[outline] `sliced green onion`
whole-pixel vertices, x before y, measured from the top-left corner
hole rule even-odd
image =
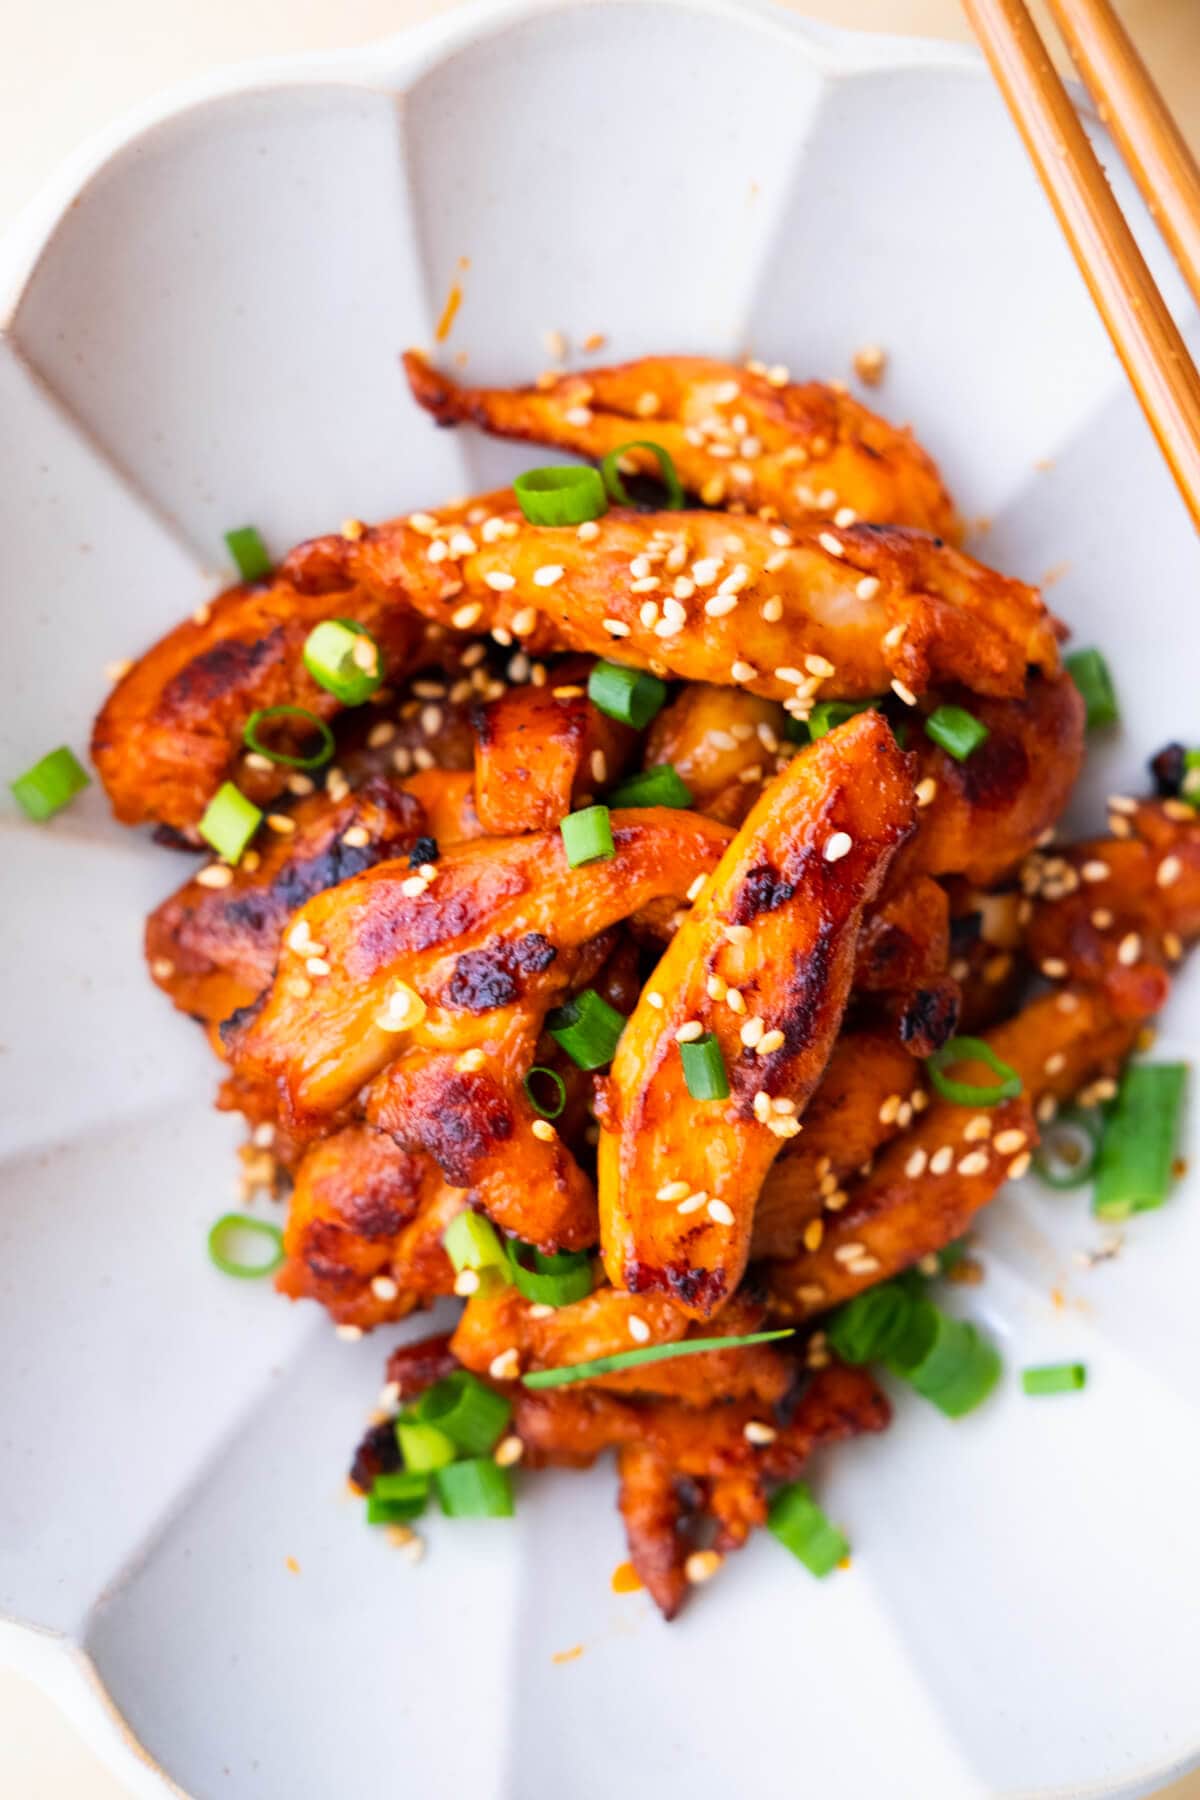
[[[507,1426],[513,1408],[507,1399],[466,1370],[459,1370],[435,1384],[421,1395],[414,1409],[419,1422],[437,1427],[459,1451],[472,1457],[489,1453]]]
[[[1053,1122],[1042,1128],[1041,1140],[1033,1154],[1033,1166],[1042,1180],[1051,1187],[1062,1190],[1073,1189],[1087,1182],[1093,1171],[1104,1122],[1096,1110],[1073,1110],[1058,1115]]]
[[[679,1045],[686,1087],[692,1099],[704,1101],[725,1099],[729,1096],[730,1087],[720,1045],[712,1033],[704,1033],[700,1038]]]
[[[332,759],[335,749],[335,739],[327,724],[307,709],[289,705],[279,705],[253,712],[246,724],[243,734],[244,741],[251,750],[278,764],[303,769],[313,769],[321,766]],[[271,720],[286,717],[304,720],[311,731],[319,735],[321,741],[319,749],[306,756],[293,755],[279,750],[261,740],[257,734],[259,726]]]
[[[608,794],[609,807],[628,807],[661,806],[684,810],[692,805],[693,795],[672,764],[661,764],[627,778]]]
[[[1183,760],[1184,772],[1180,782],[1179,797],[1194,807],[1200,807],[1200,750],[1187,748],[1184,752]]]
[[[222,1273],[242,1279],[256,1279],[273,1273],[284,1260],[283,1235],[279,1227],[269,1222],[238,1213],[229,1213],[219,1218],[208,1231],[207,1244],[209,1258]],[[237,1254],[238,1240],[249,1238],[264,1240],[271,1246],[268,1260],[255,1260]]]
[[[225,533],[225,541],[243,582],[248,583],[260,581],[271,572],[272,563],[260,533],[254,526],[245,526]]]
[[[900,1370],[918,1392],[951,1418],[958,1418],[975,1409],[989,1395],[1001,1375],[1002,1363],[998,1353],[973,1324],[950,1317],[926,1301],[917,1301],[917,1311],[928,1308],[932,1327],[919,1360],[913,1361],[907,1354]]]
[[[392,1525],[405,1524],[424,1513],[427,1499],[411,1500],[389,1500],[379,1497],[373,1490],[366,1501],[366,1522],[370,1525]]]
[[[631,450],[640,449],[651,452],[658,461],[661,481],[667,490],[667,508],[675,510],[685,507],[685,495],[671,456],[659,445],[649,440],[632,440],[617,447],[602,459],[601,470],[605,486],[611,499],[619,505],[629,506],[633,503],[623,483],[618,465],[621,457]]]
[[[488,1518],[511,1517],[514,1512],[512,1487],[508,1472],[489,1458],[462,1460],[435,1472],[434,1480],[443,1511],[449,1518]]]
[[[597,709],[607,715],[641,730],[655,717],[665,703],[668,691],[666,684],[658,678],[645,671],[606,661],[599,661],[593,666],[588,683],[588,697]]]
[[[795,1327],[739,1336],[699,1338],[637,1348],[574,1364],[533,1372],[522,1377],[523,1384],[530,1388],[549,1388],[568,1384],[654,1362],[716,1350],[737,1349],[793,1336]]]
[[[625,1016],[610,1005],[594,989],[586,989],[546,1015],[546,1026],[551,1036],[579,1068],[589,1071],[607,1066],[611,1061],[627,1021]]]
[[[421,1515],[425,1509],[429,1492],[429,1474],[409,1471],[396,1471],[378,1475],[373,1484],[367,1501],[367,1522],[371,1524],[388,1524],[403,1523]]]
[[[229,864],[236,864],[261,823],[264,814],[233,783],[225,782],[217,791],[199,822],[198,832]]]
[[[1133,1213],[1162,1206],[1170,1189],[1187,1072],[1185,1064],[1134,1064],[1126,1069],[1106,1123],[1097,1156],[1093,1211],[1099,1217],[1122,1220]]]
[[[818,702],[812,709],[807,723],[812,742],[818,740],[849,719],[863,712],[879,708],[881,701],[875,697],[858,701],[836,700]]]
[[[814,1499],[807,1483],[798,1481],[780,1487],[771,1500],[767,1521],[768,1529],[815,1577],[823,1578],[833,1571],[849,1553],[849,1543],[842,1533],[833,1526]]]
[[[548,1066],[534,1065],[523,1078],[522,1086],[532,1108],[542,1118],[553,1120],[562,1114],[566,1101],[566,1087],[560,1075]],[[553,1104],[548,1104],[538,1094],[534,1085],[535,1079],[550,1086],[554,1095]]]
[[[913,1298],[899,1283],[887,1282],[854,1296],[837,1310],[827,1328],[828,1340],[841,1360],[854,1364],[883,1360],[901,1343],[913,1307]]]
[[[584,465],[538,467],[524,472],[512,483],[519,505],[528,522],[542,526],[564,526],[577,524],[598,518],[606,512],[608,504],[603,479],[594,468]]]
[[[305,667],[316,682],[345,705],[354,706],[364,703],[379,687],[383,679],[383,660],[376,640],[366,628],[352,620],[336,619],[322,622],[309,633],[303,652]]]
[[[783,735],[787,741],[799,744],[808,744],[813,738],[809,721],[802,720],[791,714],[786,714],[783,725]]]
[[[395,1430],[397,1442],[407,1471],[413,1473],[430,1473],[453,1461],[457,1453],[455,1443],[447,1434],[436,1426],[416,1419],[412,1409],[408,1409],[396,1421]]]
[[[496,1269],[507,1277],[508,1259],[506,1248],[490,1221],[483,1215],[469,1209],[455,1216],[443,1233],[443,1246],[456,1271]]]
[[[1032,1366],[1023,1370],[1021,1376],[1023,1392],[1031,1396],[1043,1396],[1081,1390],[1086,1384],[1087,1376],[1086,1366],[1081,1363],[1064,1363],[1052,1365]]]
[[[593,805],[565,816],[560,823],[560,831],[569,866],[573,868],[597,860],[607,860],[615,855],[609,811],[607,805]]]
[[[961,1036],[950,1039],[927,1059],[926,1067],[935,1088],[942,1097],[962,1106],[993,1106],[1020,1095],[1022,1088],[1021,1076],[999,1058],[986,1041],[975,1037]],[[957,1081],[943,1074],[944,1067],[975,1061],[984,1063],[998,1078],[995,1084],[981,1085]]]
[[[524,1298],[534,1303],[558,1308],[587,1297],[593,1286],[591,1257],[585,1252],[545,1254],[533,1248],[511,1242],[509,1252],[512,1281]],[[532,1269],[522,1260],[523,1255],[532,1258]]]
[[[26,815],[35,822],[44,822],[67,805],[74,796],[90,785],[90,778],[72,751],[65,745],[49,753],[10,784],[10,790]]]
[[[1064,658],[1064,665],[1084,699],[1086,712],[1086,729],[1091,730],[1113,725],[1119,722],[1119,709],[1111,674],[1103,656],[1097,649],[1086,649],[1074,653]]]
[[[956,706],[944,705],[939,707],[925,719],[924,728],[927,736],[957,761],[964,762],[989,736],[989,728],[967,710]]]

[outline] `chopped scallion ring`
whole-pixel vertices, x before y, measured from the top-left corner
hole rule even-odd
[[[538,467],[526,471],[516,478],[513,485],[519,506],[528,521],[538,526],[569,526],[600,518],[607,510],[608,503],[603,480],[594,468],[584,465]]]
[[[1165,1202],[1173,1179],[1175,1152],[1187,1074],[1186,1064],[1133,1064],[1125,1071],[1103,1131],[1096,1162],[1093,1210],[1098,1217],[1123,1220],[1135,1212],[1157,1208]]]
[[[1064,1363],[1024,1368],[1021,1376],[1023,1391],[1029,1396],[1044,1396],[1079,1390],[1086,1386],[1087,1372],[1083,1363]]]
[[[617,447],[602,459],[601,470],[605,486],[611,499],[619,505],[629,506],[633,503],[623,483],[619,466],[620,459],[630,451],[640,449],[652,453],[659,464],[660,478],[667,491],[667,509],[678,510],[685,506],[685,495],[672,458],[660,445],[648,440],[632,440]]]
[[[430,1478],[426,1472],[394,1471],[377,1476],[368,1495],[366,1514],[368,1524],[391,1524],[404,1523],[423,1514],[428,1500]]]
[[[452,1220],[443,1233],[443,1246],[456,1272],[467,1269],[479,1272],[494,1268],[508,1277],[508,1257],[506,1248],[492,1224],[484,1215],[467,1209]]]
[[[456,1445],[447,1434],[436,1426],[418,1420],[411,1409],[398,1418],[395,1425],[396,1438],[407,1471],[419,1474],[428,1474],[452,1462],[456,1455]]]
[[[1003,1367],[998,1353],[971,1323],[949,1317],[924,1299],[915,1301],[914,1322],[917,1328],[907,1347],[889,1358],[889,1366],[905,1376],[915,1389],[951,1418],[958,1418],[975,1409],[995,1387]],[[919,1353],[914,1356],[913,1341],[919,1345]]]
[[[566,1087],[561,1077],[555,1070],[543,1065],[534,1065],[523,1078],[522,1086],[532,1108],[540,1117],[551,1120],[558,1118],[563,1112],[566,1101]],[[553,1095],[553,1100],[549,1105],[537,1090],[538,1086],[549,1086]]]
[[[1046,1185],[1061,1190],[1069,1190],[1085,1184],[1092,1175],[1104,1122],[1098,1112],[1074,1109],[1060,1114],[1041,1130],[1041,1139],[1033,1155],[1033,1166]]]
[[[418,1422],[434,1426],[450,1440],[458,1451],[471,1456],[482,1456],[490,1451],[503,1433],[512,1412],[511,1402],[466,1370],[458,1370],[424,1391],[414,1409]]]
[[[225,861],[235,865],[260,825],[264,814],[231,782],[225,782],[217,791],[198,824],[199,833]]]
[[[560,823],[560,831],[569,866],[573,868],[593,861],[610,859],[616,854],[612,834],[609,809],[607,805],[593,805],[565,816]]]
[[[553,1038],[579,1068],[589,1072],[604,1067],[611,1062],[627,1018],[610,1005],[594,989],[586,989],[546,1015],[546,1027]]]
[[[976,1037],[963,1036],[950,1039],[927,1060],[926,1067],[935,1088],[942,1097],[962,1106],[993,1106],[1018,1096],[1022,1090],[1022,1080],[1017,1072],[1001,1060],[985,1041]],[[942,1073],[945,1067],[970,1062],[982,1062],[997,1076],[997,1083],[985,1085],[957,1081]]]
[[[772,1534],[816,1577],[823,1578],[832,1572],[849,1554],[849,1543],[842,1533],[833,1526],[816,1502],[807,1483],[799,1481],[781,1486],[773,1496],[769,1507],[767,1525]]]
[[[261,580],[271,573],[272,563],[260,533],[251,525],[229,531],[225,535],[225,541],[243,583],[253,583]]]
[[[521,1377],[524,1386],[535,1389],[561,1386],[649,1363],[716,1350],[729,1350],[794,1336],[794,1327],[739,1336],[699,1338],[637,1348],[574,1364],[532,1372]]]
[[[1110,671],[1102,654],[1093,648],[1076,652],[1064,658],[1064,665],[1085,701],[1087,731],[1118,724],[1119,720],[1119,708]]]
[[[561,1307],[586,1297],[592,1291],[593,1283],[591,1257],[585,1252],[573,1253],[546,1254],[529,1247],[510,1241],[509,1254],[512,1281],[523,1297],[533,1303]],[[528,1267],[522,1257],[530,1257],[533,1267]]]
[[[885,1359],[900,1344],[912,1310],[913,1296],[898,1282],[888,1282],[866,1290],[842,1305],[835,1313],[827,1328],[828,1341],[842,1360],[855,1364]]]
[[[309,634],[302,651],[305,667],[316,682],[347,706],[357,706],[366,701],[381,685],[384,673],[382,656],[376,640],[365,627],[352,620],[338,619],[321,622]]]
[[[958,706],[942,705],[924,720],[925,734],[957,761],[964,763],[989,736],[989,728],[967,710]]]
[[[242,1214],[230,1213],[218,1218],[208,1233],[207,1246],[210,1259],[221,1272],[242,1279],[257,1279],[273,1273],[284,1260],[283,1237],[281,1230],[272,1223]],[[268,1260],[254,1260],[236,1254],[239,1239],[256,1238],[270,1243],[271,1252]]]
[[[660,806],[677,809],[686,809],[692,805],[693,796],[673,765],[661,764],[627,778],[609,792],[608,801],[609,806],[622,808]]]
[[[689,1095],[694,1099],[706,1101],[726,1099],[731,1091],[720,1045],[712,1033],[705,1033],[699,1038],[679,1045],[685,1081]]]
[[[65,745],[49,753],[10,784],[10,790],[26,815],[37,823],[46,821],[68,804],[74,796],[90,785],[90,778],[72,751]]]
[[[478,1458],[460,1461],[436,1470],[434,1482],[444,1514],[453,1518],[490,1518],[511,1517],[514,1512],[513,1492],[508,1472],[489,1458]]]
[[[328,725],[307,709],[289,705],[280,705],[254,711],[245,725],[243,740],[250,749],[276,763],[305,770],[318,768],[332,759],[335,749],[335,739]],[[318,735],[321,741],[319,749],[306,756],[294,755],[280,750],[261,740],[258,734],[260,726],[270,721],[285,718],[303,720],[310,731]]]
[[[642,730],[661,709],[667,698],[667,685],[660,679],[645,671],[606,661],[598,661],[593,667],[588,680],[588,697],[600,712]]]
[[[366,1521],[369,1525],[399,1525],[406,1524],[423,1513],[427,1503],[426,1498],[391,1500],[379,1497],[373,1489],[367,1498],[365,1511]]]

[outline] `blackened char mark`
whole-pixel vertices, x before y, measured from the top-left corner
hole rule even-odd
[[[250,642],[225,640],[200,653],[182,668],[165,687],[159,707],[163,716],[215,708],[226,696],[242,691],[253,675],[266,666],[281,659],[284,652],[284,633],[278,626],[263,637]]]
[[[486,1074],[452,1072],[439,1079],[419,1076],[406,1087],[402,1104],[395,1107],[398,1123],[393,1134],[405,1149],[426,1151],[438,1164],[448,1182],[455,1186],[470,1188],[498,1145],[512,1137],[515,1123],[510,1105],[494,1080]]]
[[[921,988],[904,999],[897,1023],[901,1042],[915,1056],[922,1058],[930,1056],[952,1037],[957,1027],[961,1004],[961,995],[956,981],[947,979]]]
[[[401,1462],[394,1423],[388,1420],[371,1426],[361,1440],[355,1451],[349,1477],[353,1485],[362,1493],[368,1494],[378,1476],[399,1470]]]
[[[463,953],[457,960],[454,973],[445,991],[446,1003],[455,1008],[475,1014],[514,1004],[524,993],[526,976],[543,972],[556,958],[557,950],[542,933],[530,933],[514,942],[500,941],[486,949]]]
[[[699,1309],[707,1316],[717,1309],[727,1295],[727,1278],[723,1269],[699,1269],[677,1260],[660,1266],[638,1261],[627,1262],[624,1270],[625,1286],[630,1293],[664,1292],[690,1307]]]
[[[775,910],[791,899],[796,891],[795,882],[785,879],[778,870],[768,863],[763,863],[750,870],[745,877],[736,896],[730,922],[734,924],[748,924],[758,915]]]

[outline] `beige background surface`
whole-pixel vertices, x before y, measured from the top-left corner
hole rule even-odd
[[[448,8],[456,0],[102,0],[36,0],[36,4],[9,7],[0,54],[0,230],[69,149],[92,131],[158,88],[225,63],[264,54],[361,43]],[[0,1794],[13,1800],[125,1800],[126,1789],[99,1765],[51,1703],[19,1677],[0,1670]],[[1117,0],[1177,115],[1200,147],[1200,0]],[[878,30],[967,38],[958,0],[803,0],[797,9],[836,23]],[[1171,1790],[1172,1800],[1200,1800],[1199,1775]]]

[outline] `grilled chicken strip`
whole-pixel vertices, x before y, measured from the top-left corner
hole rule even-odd
[[[426,830],[425,814],[418,801],[395,781],[377,776],[336,804],[321,792],[302,801],[280,819],[292,828],[265,833],[262,850],[242,861],[217,888],[194,876],[149,915],[144,948],[152,977],[179,1009],[204,1022],[218,1023],[254,1000],[271,981],[284,928],[293,911],[314,895],[383,860],[407,852]]]
[[[441,1243],[442,1232],[467,1202],[464,1192],[445,1186],[431,1161],[401,1150],[386,1133],[357,1124],[310,1148],[297,1171],[284,1238],[285,1261],[275,1279],[276,1289],[292,1298],[314,1298],[323,1304],[337,1323],[367,1328],[403,1317],[433,1296],[453,1292],[454,1272]]]
[[[691,793],[694,809],[735,827],[740,824],[756,800],[764,782],[776,772],[779,754],[790,757],[795,747],[784,739],[786,716],[781,706],[746,690],[689,682],[652,722],[647,735],[643,758],[646,769],[666,764],[673,766]]]
[[[307,902],[289,931],[273,986],[255,1017],[232,1023],[226,1034],[234,1071],[277,1092],[279,1111],[293,1127],[319,1130],[386,1064],[408,1047],[457,1055],[481,1047],[485,1061],[495,1013],[523,1007],[534,1021],[569,986],[577,951],[612,925],[662,894],[682,902],[694,880],[714,869],[729,838],[725,829],[692,813],[650,808],[612,814],[614,856],[571,870],[558,831],[512,839],[482,839],[448,848],[426,881],[403,864],[383,864]],[[319,943],[330,973],[313,976],[291,941],[302,925],[308,943]]]
[[[761,1328],[765,1314],[762,1305],[741,1294],[732,1300],[715,1326],[697,1332],[667,1296],[634,1296],[603,1285],[585,1298],[542,1315],[512,1287],[471,1296],[450,1342],[461,1364],[481,1375],[487,1375],[496,1359],[514,1351],[522,1372],[564,1366],[614,1354],[643,1343],[673,1343],[689,1335],[746,1336]],[[726,1399],[754,1398],[769,1406],[781,1401],[794,1379],[794,1364],[773,1345],[764,1344],[726,1351],[711,1351],[598,1376],[579,1385],[619,1392],[650,1394],[701,1407],[710,1405],[715,1393]]]
[[[496,1382],[513,1403],[511,1433],[522,1441],[528,1466],[586,1467],[609,1448],[617,1451],[622,1484],[620,1502],[635,1568],[665,1617],[673,1617],[686,1593],[685,1495],[694,1495],[693,1514],[711,1513],[718,1524],[717,1548],[735,1550],[765,1517],[767,1485],[797,1477],[815,1450],[864,1432],[883,1430],[890,1421],[889,1404],[865,1370],[833,1364],[808,1377],[798,1395],[770,1408],[752,1397],[726,1401],[722,1387],[713,1383],[706,1408],[664,1398],[620,1397],[583,1384],[542,1393]],[[405,1403],[459,1366],[445,1335],[398,1347],[389,1360],[386,1374]],[[392,1423],[384,1421],[368,1430],[354,1457],[350,1481],[366,1493],[378,1475],[400,1465]],[[796,1378],[796,1361],[780,1356]]]
[[[669,454],[684,485],[710,505],[737,503],[753,513],[763,508],[787,525],[850,508],[862,518],[915,526],[956,541],[960,527],[935,465],[908,432],[891,426],[844,393],[820,383],[793,384],[783,371],[767,373],[699,357],[655,357],[515,389],[465,388],[435,370],[416,352],[403,358],[413,395],[443,426],[471,422],[494,435],[570,449],[596,461],[637,439],[650,439]],[[644,450],[629,450],[629,462],[649,474],[658,474],[657,460]]]
[[[1116,1071],[1134,1043],[1138,1025],[1116,1017],[1100,990],[1072,988],[1036,999],[1013,1019],[984,1034],[996,1054],[1022,1077],[1023,1091],[1017,1099],[983,1110],[935,1098],[913,1127],[884,1151],[867,1177],[850,1188],[847,1204],[825,1221],[818,1246],[794,1258],[764,1265],[774,1311],[788,1318],[808,1318],[898,1272],[961,1235],[979,1209],[990,1201],[1006,1180],[1023,1174],[1036,1138],[1034,1110],[1074,1095],[1087,1081]],[[995,1077],[983,1066],[967,1065],[957,1078],[987,1084]]]
[[[592,706],[587,696],[587,666],[574,663],[555,671],[553,686],[514,688],[489,705],[477,708],[473,717],[476,740],[476,811],[485,831],[494,836],[555,829],[566,814],[589,802],[597,789],[619,777],[633,753],[637,734]]]
[[[785,1137],[791,1136],[828,1059],[849,992],[863,907],[876,897],[896,848],[911,828],[915,812],[907,761],[882,717],[867,712],[854,718],[794,759],[760,799],[676,934],[620,1039],[602,1107],[598,1166],[604,1260],[611,1282],[634,1293],[667,1292],[691,1317],[708,1318],[730,1298],[746,1268],[757,1192]],[[685,1082],[678,1033],[697,1038],[703,1029],[716,1037],[732,1091],[728,1101],[693,1099]]]

